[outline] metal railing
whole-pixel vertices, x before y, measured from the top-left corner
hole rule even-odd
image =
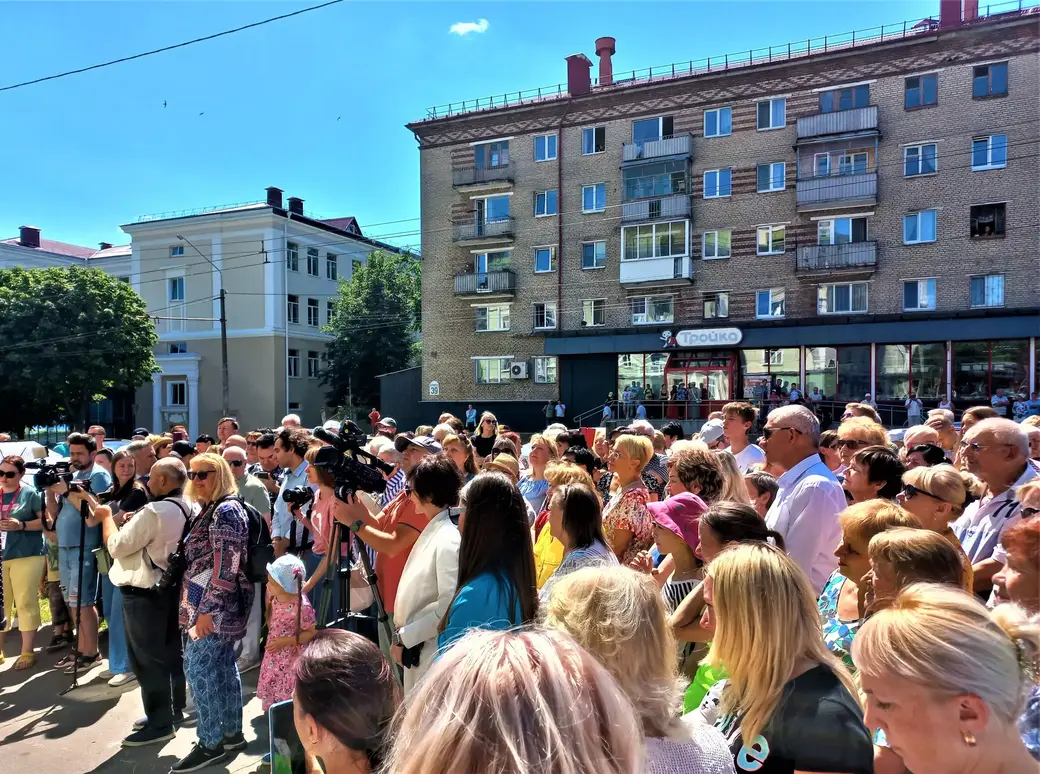
[[[456,275],[454,279],[454,291],[456,295],[466,295],[490,293],[515,293],[516,287],[516,275],[511,269],[489,271],[481,273],[468,273]]]
[[[796,183],[797,207],[810,207],[820,204],[838,201],[853,201],[867,203],[875,201],[877,196],[877,171],[871,171],[863,173],[831,175],[799,179]]]
[[[622,161],[627,162],[637,161],[670,156],[690,156],[692,149],[692,135],[687,133],[640,143],[624,143]]]
[[[514,169],[512,164],[508,164],[492,167],[453,170],[453,186],[459,186],[476,185],[484,183],[501,182],[512,182],[514,178]]]
[[[818,114],[797,118],[797,137],[801,139],[812,138],[825,135],[832,135],[856,132],[864,132],[878,129],[878,109],[875,104],[864,107]]]
[[[514,234],[514,222],[513,217],[494,220],[462,224],[455,227],[454,241],[466,241],[484,239],[509,238]]]
[[[801,270],[823,270],[868,267],[875,267],[877,263],[877,241],[865,241],[863,242],[844,243],[829,245],[813,245],[801,246],[797,247],[796,269]]]
[[[656,82],[791,60],[796,60],[879,43],[932,34],[938,29],[938,20],[926,19],[919,21],[904,21],[854,31],[718,56],[673,63],[630,71],[614,73],[611,84],[600,88],[620,89]],[[430,107],[420,123],[469,113],[564,99],[569,98],[566,83],[551,85]],[[980,6],[977,19],[965,22],[962,26],[984,22],[993,17],[1013,14],[1036,13],[1040,8],[1040,4],[1026,0],[1009,0]],[[600,89],[599,79],[593,79],[593,85]]]
[[[690,198],[688,194],[678,194],[665,196],[622,203],[622,222],[643,221],[653,219],[676,219],[689,217],[690,211]]]

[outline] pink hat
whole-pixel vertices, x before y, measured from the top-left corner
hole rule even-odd
[[[647,506],[654,522],[674,533],[686,542],[691,549],[695,551],[699,543],[699,536],[698,527],[700,517],[708,510],[705,504],[698,496],[685,492],[660,502],[652,502]]]

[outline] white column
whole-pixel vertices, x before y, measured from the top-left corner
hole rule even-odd
[[[946,397],[948,401],[952,401],[953,385],[952,386],[953,372],[952,341],[946,341],[946,382],[947,386],[946,391]]]
[[[1031,393],[1037,389],[1036,382],[1037,375],[1036,370],[1037,365],[1036,360],[1036,338],[1032,336],[1029,340],[1029,386],[1027,391],[1028,397],[1031,397]]]
[[[799,349],[799,378],[800,386],[799,388],[804,398],[808,392],[807,388],[805,370],[805,347],[801,346]]]
[[[164,430],[161,426],[162,384],[162,373],[157,374],[153,374],[153,415],[151,431],[154,433],[160,433]]]
[[[876,403],[878,399],[876,388],[876,344],[871,342],[870,349],[870,389],[872,400]]]
[[[197,438],[199,434],[198,399],[198,387],[199,377],[196,375],[187,375],[188,408],[189,418],[188,417],[189,434],[189,438],[193,439]]]
[[[212,303],[212,318],[214,318],[211,327],[215,330],[220,330],[220,325],[219,321],[220,315],[220,305],[218,297],[221,289],[222,253],[222,240],[220,234],[211,238],[211,259],[215,268],[211,271],[212,286],[214,299]],[[192,434],[192,438],[197,437]]]

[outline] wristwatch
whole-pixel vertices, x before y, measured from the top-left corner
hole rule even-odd
[[[399,631],[395,630],[392,635],[392,645],[399,646],[403,647],[403,643],[402,643]]]
[[[358,520],[349,525],[349,530],[354,533],[358,533],[364,522],[362,520]]]

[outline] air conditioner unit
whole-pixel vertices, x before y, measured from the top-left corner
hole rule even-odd
[[[514,360],[510,366],[510,375],[511,379],[525,379],[529,378],[527,361],[518,361]]]

